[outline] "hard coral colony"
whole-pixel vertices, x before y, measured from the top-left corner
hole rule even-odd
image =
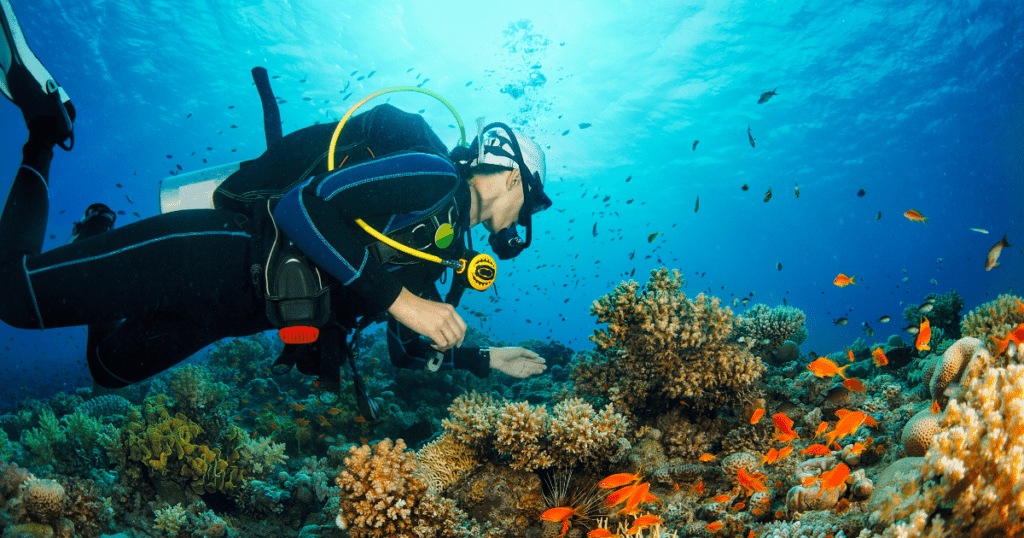
[[[913,350],[898,337],[873,350],[860,343],[816,359],[789,350],[785,362],[770,358],[805,334],[803,312],[762,307],[740,317],[712,296],[686,297],[681,274],[654,270],[645,286],[626,282],[593,303],[591,312],[602,325],[594,334],[595,350],[572,356],[564,380],[539,379],[495,382],[466,377],[432,378],[458,396],[387,394],[378,401],[393,412],[393,423],[359,424],[343,411],[349,403],[329,399],[296,374],[272,379],[254,375],[276,355],[262,338],[234,340],[214,350],[208,363],[177,369],[122,397],[75,395],[27,404],[3,423],[5,434],[25,432],[8,443],[0,473],[0,497],[8,517],[8,531],[94,538],[122,527],[161,537],[258,535],[269,525],[286,535],[374,537],[827,536],[861,537],[1018,535],[1024,532],[1018,486],[1024,479],[1019,462],[1024,386],[1023,306],[1018,297],[1004,296],[973,311],[957,328],[963,339],[931,338],[929,350]],[[416,413],[403,414],[410,405],[420,405],[423,424],[440,423],[438,435],[415,434]],[[943,336],[953,333],[947,320],[935,320]],[[401,435],[417,438],[418,451],[409,450]],[[382,375],[367,381],[380,388],[391,382]],[[374,432],[389,432],[388,439],[369,441]],[[228,389],[233,378],[243,379],[242,389]],[[430,412],[443,401],[448,414]],[[841,374],[859,382],[850,390]]]

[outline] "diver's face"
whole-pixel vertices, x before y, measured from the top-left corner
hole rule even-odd
[[[519,170],[512,170],[504,177],[502,194],[494,202],[491,213],[491,219],[484,222],[485,228],[491,233],[502,230],[511,226],[518,220],[519,214],[524,202],[523,192]]]

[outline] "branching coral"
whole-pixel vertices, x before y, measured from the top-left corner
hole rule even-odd
[[[1024,437],[1020,434],[1024,429],[1024,365],[1011,365],[1005,368],[993,368],[969,383],[960,400],[951,400],[939,425],[947,429],[935,435],[922,466],[920,479],[906,482],[899,490],[905,497],[894,495],[872,517],[886,522],[896,519],[905,520],[887,529],[886,536],[910,535],[949,536],[1014,536],[1024,533],[1024,457]]]
[[[510,466],[516,469],[527,470],[557,466],[567,467],[607,459],[618,450],[618,439],[625,434],[627,423],[625,418],[614,411],[611,404],[599,413],[588,403],[579,398],[572,398],[556,404],[549,413],[544,405],[532,406],[526,402],[498,402],[487,396],[471,393],[459,396],[450,408],[451,417],[443,421],[445,428],[457,440],[472,448],[485,450],[493,447],[500,454],[511,458]]]
[[[651,272],[651,278],[642,292],[639,283],[632,281],[621,284],[613,291],[594,302],[590,310],[599,323],[607,323],[607,328],[597,330],[591,338],[605,358],[597,364],[605,382],[597,387],[585,373],[581,378],[582,368],[574,368],[573,377],[579,393],[601,396],[617,391],[611,398],[620,412],[632,413],[649,406],[651,397],[676,399],[682,397],[694,399],[694,408],[713,408],[732,402],[739,391],[756,381],[765,370],[761,361],[750,353],[750,343],[742,345],[732,338],[742,320],[735,317],[729,308],[722,308],[719,299],[700,294],[693,300],[687,299],[682,289],[683,279],[679,272],[662,269]]]
[[[990,337],[1002,338],[1020,323],[1024,323],[1024,310],[1021,298],[1016,296],[1006,294],[1000,296],[995,300],[981,305],[964,317],[960,327],[963,335],[977,338],[986,343],[990,342]]]
[[[960,329],[959,325],[960,313],[964,306],[964,300],[955,290],[951,290],[944,295],[930,294],[926,297],[924,305],[910,304],[905,308],[902,314],[905,321],[911,325],[918,325],[921,317],[927,317],[933,330],[942,329],[947,338],[955,339],[960,337]],[[920,312],[921,307],[925,307],[926,312]],[[926,305],[931,305],[929,309]]]
[[[745,340],[750,340],[753,345],[751,352],[762,359],[768,359],[774,350],[780,349],[787,340],[791,340],[797,345],[801,344],[807,337],[805,312],[793,307],[781,306],[772,309],[763,304],[755,304],[742,316],[743,320],[736,333]]]
[[[417,464],[415,452],[407,451],[403,439],[392,443],[389,438],[371,446],[350,447],[350,455],[345,460],[345,468],[336,479],[342,491],[336,524],[354,538],[454,536],[454,521],[464,518],[458,510],[437,500],[430,492],[426,484],[417,478]]]
[[[425,445],[417,452],[417,459],[419,466],[419,478],[437,493],[442,492],[474,469],[479,463],[474,454],[466,445],[456,440],[450,431],[446,431],[436,439]]]

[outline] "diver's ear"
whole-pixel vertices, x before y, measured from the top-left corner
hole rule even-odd
[[[521,181],[521,177],[520,173],[518,169],[513,169],[509,171],[509,174],[506,180],[506,186],[507,190],[511,190],[515,187],[519,187],[519,181]]]

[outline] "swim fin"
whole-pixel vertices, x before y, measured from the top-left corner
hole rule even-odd
[[[32,130],[37,126],[51,130],[50,137],[65,150],[70,150],[74,142],[73,132],[74,108],[68,95],[53,78],[29,48],[9,0],[0,0],[0,30],[3,38],[0,42],[0,91],[21,109],[27,126]],[[63,144],[70,139],[69,145]]]
[[[81,220],[74,223],[71,237],[69,239],[66,244],[70,244],[80,240],[95,236],[112,229],[116,220],[116,214],[108,207],[104,204],[100,203],[96,203],[90,205],[86,210]]]

